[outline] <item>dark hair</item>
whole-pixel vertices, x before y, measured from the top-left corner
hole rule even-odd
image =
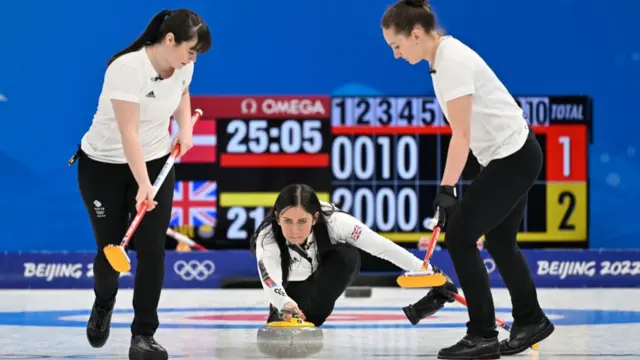
[[[316,258],[319,265],[324,255],[329,251],[332,246],[329,234],[327,222],[328,217],[335,211],[335,208],[323,208],[316,193],[310,186],[303,184],[295,184],[285,187],[279,194],[271,211],[267,215],[252,236],[250,240],[250,250],[253,255],[257,245],[257,239],[262,231],[271,232],[280,251],[283,282],[283,287],[286,284],[291,264],[291,258],[288,249],[287,242],[277,221],[277,217],[284,210],[292,206],[300,206],[311,214],[319,213],[318,218],[312,229],[317,247]]]
[[[380,23],[384,29],[393,29],[398,33],[408,37],[416,25],[420,25],[427,33],[436,29],[436,20],[433,12],[426,0],[400,0],[386,10]]]
[[[127,47],[111,57],[108,63],[109,66],[116,59],[122,55],[140,50],[143,46],[155,44],[161,42],[168,33],[173,33],[177,44],[197,38],[197,42],[192,50],[201,53],[205,53],[211,48],[211,36],[207,26],[199,15],[192,11],[187,9],[179,9],[174,11],[164,10],[155,15],[150,22],[143,33],[131,44]]]

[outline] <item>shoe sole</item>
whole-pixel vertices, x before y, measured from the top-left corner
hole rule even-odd
[[[549,322],[549,325],[540,332],[533,337],[531,341],[528,342],[524,345],[520,347],[514,349],[510,349],[500,353],[503,355],[515,355],[522,352],[550,336],[554,332],[555,328],[554,324]]]
[[[87,334],[87,339],[91,347],[92,346],[94,348],[101,348],[106,344],[108,340],[108,336],[103,340],[92,340]]]
[[[164,353],[165,354],[153,353],[147,353],[134,350],[130,350],[129,353],[129,359],[132,360],[168,360],[168,354]]]
[[[438,359],[460,360],[496,360],[501,358],[501,355],[498,351],[497,353],[493,353],[479,356],[456,356],[444,357],[438,356]]]
[[[86,334],[87,339],[90,345],[94,348],[102,348],[107,342],[110,336],[110,329],[105,332],[104,337],[105,338],[93,339],[88,330],[85,332]]]

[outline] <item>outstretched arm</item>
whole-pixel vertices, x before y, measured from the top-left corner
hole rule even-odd
[[[421,271],[423,262],[414,255],[389,239],[383,237],[375,232],[351,215],[343,212],[335,212],[332,219],[335,223],[335,228],[338,233],[336,238],[341,239],[350,244],[377,257],[384,259],[394,264],[405,271]]]
[[[282,273],[280,259],[280,251],[277,245],[272,242],[265,243],[264,236],[260,236],[257,240],[256,249],[257,264],[262,286],[269,298],[272,305],[279,310],[283,309],[284,304],[292,300],[287,294],[282,284]]]

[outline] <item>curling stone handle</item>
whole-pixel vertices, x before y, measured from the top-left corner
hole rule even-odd
[[[300,314],[296,311],[295,310],[286,308],[287,309],[282,309],[281,312],[282,314],[286,313],[291,314],[291,317],[290,322],[295,323],[302,323],[303,321],[300,316]]]
[[[284,308],[286,309],[282,309],[281,312],[282,314],[286,313],[291,314],[291,316],[295,318],[299,318],[300,316],[296,311],[288,308]]]

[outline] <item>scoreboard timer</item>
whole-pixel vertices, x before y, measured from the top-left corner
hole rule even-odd
[[[210,231],[196,231],[204,224],[194,215],[175,228],[194,237],[208,247],[223,248],[245,248],[248,244],[248,239],[271,209],[279,191],[290,183],[307,183],[315,189],[322,200],[331,201],[389,239],[402,243],[416,243],[421,237],[431,235],[424,223],[433,215],[432,205],[445,165],[451,130],[435,98],[424,96],[331,97],[327,96],[193,96],[192,107],[204,109],[201,123],[209,121],[217,140],[208,161],[175,164],[178,182],[216,181],[217,187],[215,219],[204,225]],[[545,153],[543,169],[528,198],[526,214],[517,241],[539,244],[559,243],[586,246],[588,231],[588,146],[592,139],[592,107],[590,98],[582,96],[522,96],[516,98]],[[459,183],[459,191],[462,195],[481,168],[471,153]]]

